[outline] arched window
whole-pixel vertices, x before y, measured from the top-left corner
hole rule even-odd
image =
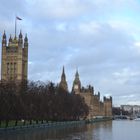
[[[9,74],[10,68],[9,67],[9,63],[7,63],[7,74]]]

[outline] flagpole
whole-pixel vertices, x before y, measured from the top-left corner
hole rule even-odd
[[[15,18],[15,38],[16,38],[17,26],[17,20],[23,20],[17,16]]]

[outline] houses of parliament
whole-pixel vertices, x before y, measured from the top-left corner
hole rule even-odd
[[[16,34],[13,38],[10,34],[8,41],[6,35],[5,30],[2,37],[2,46],[1,65],[1,81],[10,81],[21,82],[25,80],[28,80],[28,41],[27,34],[24,38],[21,31],[20,32],[17,38]],[[72,93],[77,94],[79,94],[85,101],[89,108],[89,113],[88,118],[93,118],[97,116],[112,116],[112,97],[108,98],[104,97],[103,101],[100,100],[100,93],[98,92],[97,96],[94,92],[94,89],[90,84],[87,88],[83,87],[81,83],[80,78],[78,71],[76,71],[75,78],[73,82]],[[67,91],[68,91],[68,84],[67,84],[65,72],[64,67],[63,68],[61,78],[61,80],[59,84],[60,87]]]
[[[89,113],[87,117],[87,118],[91,119],[92,118],[101,116],[112,117],[112,97],[106,98],[108,97],[104,97],[102,102],[100,99],[100,92],[97,93],[99,94],[95,94],[94,89],[94,87],[90,85],[89,84],[86,88],[82,86],[80,79],[80,77],[78,71],[76,71],[74,81],[73,80],[72,92],[73,94],[77,94],[81,96],[85,101],[86,105],[87,104],[89,108]],[[68,85],[66,80],[66,76],[65,71],[63,66],[63,68],[61,78],[61,80],[59,84],[59,86],[65,90],[69,91],[68,90]]]

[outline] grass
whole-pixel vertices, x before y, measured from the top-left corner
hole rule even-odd
[[[15,125],[16,120],[10,120],[8,124],[8,127],[7,128],[12,127],[14,128],[15,126],[15,128],[19,126],[24,126],[37,125],[42,124],[42,121],[38,121],[38,124],[36,124],[36,121],[32,120],[32,124],[29,123],[31,122],[26,120],[25,124],[24,125],[24,121],[19,120],[16,126]],[[51,126],[57,125],[72,124],[74,124],[75,123],[76,125],[77,121],[70,121],[64,122],[66,121],[62,122],[50,121],[46,122],[44,119],[43,124],[49,123],[47,124],[49,125],[53,125]],[[0,129],[1,128],[6,128],[6,123],[6,121],[1,121]]]
[[[15,125],[16,120],[12,120],[8,122],[8,127],[14,127]],[[1,121],[0,129],[1,128],[5,128],[6,126],[6,122],[5,121]],[[24,122],[20,120],[19,122],[18,120],[17,126],[23,126],[24,124]],[[25,125],[30,125],[30,121],[27,121],[26,119]],[[35,123],[37,122],[32,120],[32,125],[35,124],[37,124]],[[38,124],[41,124],[41,121],[38,121]]]

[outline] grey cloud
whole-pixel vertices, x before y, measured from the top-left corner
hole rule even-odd
[[[14,16],[18,15],[16,14],[22,14],[23,16],[26,12],[26,4],[27,4],[25,0],[20,1],[18,0],[13,0],[10,2],[4,1],[6,0],[2,0],[0,1],[1,5],[0,3],[1,14],[0,12],[1,18],[9,20],[10,18],[12,20]]]
[[[113,12],[114,14],[118,13],[121,14],[122,11],[127,10],[130,6],[134,11],[138,12],[139,10],[139,3],[135,0],[131,1],[133,0],[107,0],[109,1],[103,0],[80,0],[50,0],[52,1],[46,0],[36,0],[34,1],[26,1],[26,7],[28,14],[28,16],[32,17],[33,19],[44,20],[44,18],[48,19],[67,20],[69,21],[75,19],[76,21],[79,17],[87,19],[90,17],[96,18],[97,19],[99,18],[100,20],[100,16],[104,16],[108,15],[111,16]]]

